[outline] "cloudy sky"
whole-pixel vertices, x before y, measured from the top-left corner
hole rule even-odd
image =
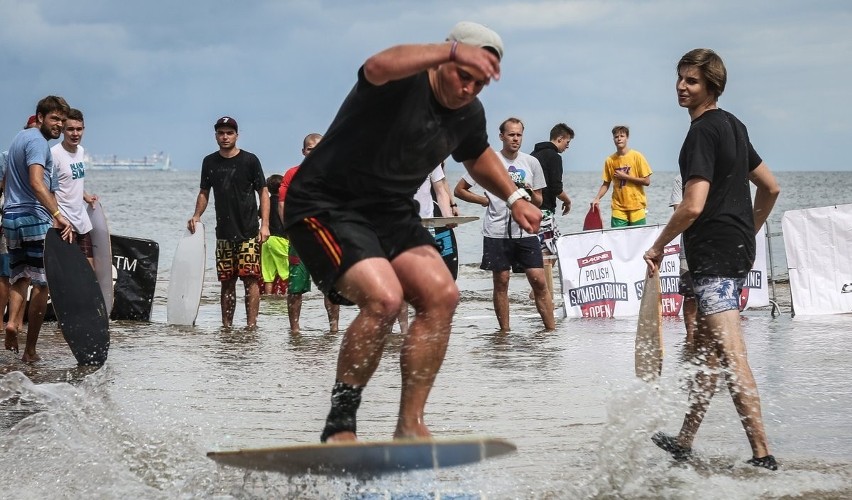
[[[168,152],[177,168],[198,170],[202,157],[216,149],[212,126],[219,115],[232,115],[240,122],[240,146],[259,155],[267,175],[300,162],[301,139],[307,132],[324,132],[355,79],[358,67],[372,54],[393,44],[442,41],[455,21],[470,20],[488,25],[501,34],[506,47],[502,79],[491,84],[480,96],[486,108],[491,142],[498,149],[497,127],[504,118],[517,115],[527,123],[524,152],[546,138],[551,125],[564,120],[578,133],[566,157],[566,170],[598,170],[613,147],[609,130],[617,123],[631,126],[630,146],[644,153],[654,170],[674,170],[680,145],[689,123],[687,112],[677,106],[674,89],[676,62],[683,53],[695,47],[712,47],[726,60],[729,84],[719,103],[747,123],[753,143],[770,166],[778,170],[850,170],[844,149],[852,136],[852,34],[852,1],[747,0],[505,1],[454,0],[410,1],[230,0],[125,2],[112,0],[0,0],[0,148],[5,148],[44,95],[59,94],[86,114],[85,146],[90,153],[140,157],[160,150]]]

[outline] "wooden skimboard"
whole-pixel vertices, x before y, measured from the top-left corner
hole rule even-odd
[[[440,440],[400,440],[377,442],[353,442],[299,445],[286,447],[215,452],[208,452],[208,457],[221,464],[250,469],[279,472],[290,475],[312,474],[317,475],[358,475],[375,476],[421,469],[433,469],[470,464],[516,451],[516,446],[506,440],[484,438],[480,439]]]
[[[661,287],[658,268],[651,276],[646,277],[641,298],[635,345],[635,370],[636,376],[646,381],[652,381],[661,375],[663,359],[662,322]]]
[[[114,288],[112,254],[110,236],[106,216],[100,201],[96,201],[94,208],[87,203],[87,212],[93,227],[90,233],[92,241],[95,273],[103,295],[108,315],[111,314],[114,298]]]
[[[602,230],[603,226],[602,219],[600,214],[599,207],[595,206],[591,206],[585,217],[583,227],[583,231],[592,230]]]
[[[168,324],[189,326],[194,325],[200,305],[206,261],[206,242],[204,225],[198,221],[192,234],[187,228],[177,246],[170,271],[167,299],[167,320]]]
[[[441,227],[445,227],[450,224],[454,224],[458,225],[475,221],[480,218],[477,216],[452,216],[448,217],[440,217],[422,218],[422,222],[423,226],[428,228]]]
[[[101,290],[94,271],[82,251],[77,244],[63,241],[58,231],[52,228],[48,232],[45,239],[44,264],[52,303],[63,335],[78,363],[82,365],[101,365],[106,361],[110,343],[109,326],[109,319]]]

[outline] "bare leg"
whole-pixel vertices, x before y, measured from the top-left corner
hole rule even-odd
[[[344,334],[341,344],[337,365],[336,381],[358,388],[365,386],[372,376],[380,361],[385,339],[397,317],[402,301],[402,289],[393,268],[387,260],[379,258],[369,258],[356,263],[338,280],[336,286],[345,296],[359,306],[359,312]],[[326,441],[349,441],[357,438],[353,432],[343,431],[330,435]]]
[[[510,270],[504,271],[493,271],[493,303],[500,331],[509,331],[510,327],[509,316],[509,308],[508,293]]]
[[[695,351],[693,360],[699,369],[690,388],[690,408],[684,419],[681,430],[677,439],[679,445],[685,448],[691,448],[696,434],[702,422],[717,387],[718,373],[719,366],[713,336],[709,326],[703,316],[699,316],[699,321],[694,344]]]
[[[400,359],[402,380],[399,418],[393,438],[427,438],[431,435],[424,421],[425,404],[445,355],[450,335],[452,318],[459,300],[458,288],[438,252],[433,247],[418,247],[403,253],[392,262],[407,298],[415,310],[415,316],[411,324],[402,347]]]
[[[260,297],[259,280],[255,277],[244,277],[243,282],[245,290],[245,304],[248,328],[256,328],[257,324],[257,318],[259,309]]]
[[[553,268],[554,259],[552,258],[553,254],[548,250],[543,250],[544,266],[545,277],[547,285],[547,288],[552,298],[554,295]]]
[[[694,352],[694,340],[697,328],[697,315],[698,317],[697,300],[693,297],[684,297],[682,308],[683,317],[685,325],[686,333],[684,347],[684,358],[687,359],[691,358]]]
[[[36,351],[36,346],[46,310],[49,294],[47,286],[41,285],[33,285],[28,311],[27,332],[27,337],[25,350],[21,361],[28,362],[38,361],[40,358]]]
[[[288,294],[287,298],[288,316],[290,328],[292,334],[298,334],[300,331],[300,317],[302,302],[302,294]]]
[[[405,335],[408,331],[409,327],[409,320],[408,303],[404,301],[398,313],[398,322],[400,326],[401,334]]]
[[[26,294],[28,289],[30,280],[25,278],[21,278],[11,285],[9,300],[9,318],[5,330],[5,349],[18,353],[19,347],[17,336],[18,331],[23,323],[23,318]]]
[[[770,454],[762,417],[761,404],[756,383],[749,365],[747,357],[747,352],[740,326],[739,311],[730,311],[708,317],[708,323],[711,323],[716,337],[720,362],[725,369],[726,381],[736,409],[739,415],[753,453],[753,457],[763,457]]]
[[[273,282],[264,282],[264,292],[266,296],[272,296],[273,294]]]
[[[233,319],[235,310],[236,294],[235,290],[236,278],[223,281],[221,281],[221,294],[220,298],[221,306],[222,322],[224,327],[231,327],[233,323]]]
[[[536,307],[542,319],[545,329],[550,330],[554,330],[556,326],[555,323],[552,297],[547,287],[547,283],[544,269],[538,268],[528,269],[525,272],[534,294]]]
[[[8,302],[9,304],[10,286],[8,277],[0,277],[0,318],[4,317],[6,313]]]
[[[329,327],[330,333],[337,333],[339,330],[339,314],[340,306],[331,302],[327,296],[324,296],[324,303],[329,323]]]

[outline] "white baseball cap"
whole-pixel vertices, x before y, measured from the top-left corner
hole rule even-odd
[[[484,48],[490,48],[494,50],[499,59],[503,59],[503,41],[497,33],[483,25],[474,22],[462,21],[455,25],[448,36],[447,41],[455,41]]]

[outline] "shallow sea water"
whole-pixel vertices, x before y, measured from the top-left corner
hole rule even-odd
[[[306,295],[302,336],[289,335],[284,300],[264,298],[257,331],[220,328],[218,285],[209,271],[197,326],[189,328],[165,325],[165,301],[171,257],[197,193],[196,173],[93,175],[89,188],[100,193],[115,233],[160,241],[160,274],[151,322],[112,322],[112,346],[107,364],[99,370],[77,368],[54,324],[45,324],[39,346],[43,361],[31,366],[18,362],[10,352],[0,355],[0,492],[8,498],[712,498],[852,498],[852,356],[846,342],[852,321],[849,315],[790,318],[788,298],[777,318],[765,310],[749,311],[742,317],[746,340],[763,402],[763,411],[772,450],[782,464],[780,472],[760,471],[744,463],[751,453],[726,389],[722,386],[696,439],[697,461],[688,465],[674,464],[648,440],[655,430],[677,431],[685,409],[684,369],[678,360],[684,327],[678,318],[664,320],[666,355],[663,376],[656,387],[639,382],[632,373],[635,318],[561,320],[555,332],[542,331],[523,278],[511,279],[512,332],[498,334],[491,304],[490,276],[469,263],[477,260],[476,236],[458,236],[465,250],[459,284],[462,296],[447,357],[427,406],[427,422],[437,438],[492,435],[517,443],[518,453],[465,467],[401,474],[367,482],[351,478],[293,477],[221,467],[206,458],[206,451],[317,442],[327,409],[340,335],[328,333],[320,294]],[[359,415],[359,434],[362,439],[388,439],[393,431],[399,391],[399,334],[389,338],[382,363],[366,391]],[[138,224],[139,206],[154,206],[163,215]],[[344,307],[340,324],[347,325],[356,311]],[[240,303],[234,324],[244,324],[245,315]],[[212,228],[212,206],[204,219]]]

